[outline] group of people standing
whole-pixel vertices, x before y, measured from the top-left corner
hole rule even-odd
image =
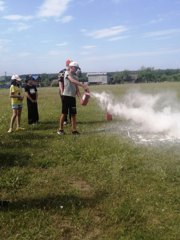
[[[37,124],[39,121],[38,106],[37,102],[38,98],[38,94],[35,81],[33,77],[30,75],[26,77],[25,94],[23,93],[21,83],[21,78],[16,74],[11,77],[10,96],[11,102],[12,114],[10,122],[10,126],[8,132],[8,133],[12,133],[14,130],[14,125],[16,121],[16,127],[15,131],[20,131],[25,129],[20,126],[21,120],[21,114],[23,106],[24,95],[25,95],[27,99],[28,119],[28,124]]]
[[[76,97],[77,95],[81,101],[81,96],[79,88],[81,86],[84,90],[89,92],[88,86],[83,84],[79,82],[78,77],[80,70],[78,63],[68,59],[66,62],[66,68],[59,72],[59,93],[60,93],[62,109],[59,124],[59,128],[57,132],[60,136],[65,134],[64,129],[64,125],[68,123],[68,115],[69,117],[69,121],[71,124],[71,131],[73,135],[78,135],[79,133],[76,128],[76,117],[77,113],[76,102]],[[12,111],[12,116],[10,121],[10,125],[8,133],[13,133],[14,129],[15,120],[16,122],[16,131],[25,130],[20,126],[21,118],[21,114],[23,106],[24,93],[23,93],[21,85],[21,78],[16,74],[11,77],[10,95]],[[28,124],[37,124],[39,121],[38,106],[37,102],[38,98],[38,94],[37,89],[34,78],[30,75],[26,77],[25,94],[27,99],[28,119]]]

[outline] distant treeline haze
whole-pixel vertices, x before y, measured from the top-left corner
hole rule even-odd
[[[156,69],[148,67],[149,68],[142,67],[140,70],[134,71],[127,70],[115,72],[108,72],[110,79],[109,84],[114,84],[133,83],[139,83],[160,82],[175,82],[180,81],[180,69]],[[58,84],[58,73],[54,73],[46,74],[48,73],[44,73],[42,74],[33,74],[31,75],[35,75],[39,85],[42,87],[51,86],[57,86]],[[11,76],[1,76],[0,79],[0,86],[9,84],[11,80]],[[80,81],[83,82],[88,82],[87,73],[83,72],[80,77]],[[23,80],[22,82],[24,83],[26,78],[26,74],[20,76]]]

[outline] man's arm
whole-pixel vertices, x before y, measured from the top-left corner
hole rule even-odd
[[[62,96],[64,89],[64,70],[61,70],[59,73],[58,79],[59,85],[59,92]]]
[[[73,83],[76,85],[81,87],[85,89],[83,90],[89,91],[89,90],[88,86],[81,83],[75,79],[70,75],[68,75],[68,79]]]
[[[64,85],[60,80],[59,83],[59,91],[62,96],[64,89]]]

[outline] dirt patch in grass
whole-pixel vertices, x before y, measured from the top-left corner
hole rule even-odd
[[[73,178],[70,182],[71,186],[77,190],[83,193],[88,195],[89,196],[93,196],[95,194],[94,190],[87,181],[78,178],[78,179]]]

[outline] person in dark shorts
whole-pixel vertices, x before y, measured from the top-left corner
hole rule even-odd
[[[71,61],[72,63],[72,60],[68,59],[66,61],[66,68],[61,70],[59,73],[58,77],[59,87],[59,92],[61,100],[61,104],[62,102],[62,96],[64,89],[64,79],[65,71],[69,69],[68,68]],[[71,115],[69,111],[68,110],[68,114],[66,115],[65,114],[64,121],[64,125],[68,124],[68,116],[69,114],[69,122],[71,122]]]
[[[37,124],[39,121],[38,105],[37,102],[38,98],[38,94],[36,86],[34,83],[34,80],[32,76],[30,74],[28,77],[27,75],[26,81],[25,92],[27,99],[28,118],[28,124]]]
[[[77,69],[79,69],[79,66],[77,62],[71,62],[69,65],[69,70],[66,71],[64,77],[64,90],[62,96],[62,113],[60,119],[60,123],[59,130],[56,132],[60,135],[64,135],[65,133],[63,128],[64,126],[64,121],[65,115],[69,114],[68,113],[68,110],[70,110],[71,117],[71,121],[72,133],[74,135],[80,134],[79,133],[76,128],[76,116],[77,112],[76,105],[76,95],[81,98],[80,93],[78,86],[82,87],[84,90],[89,91],[88,86],[86,85],[84,85],[78,81],[78,78],[76,74]]]

